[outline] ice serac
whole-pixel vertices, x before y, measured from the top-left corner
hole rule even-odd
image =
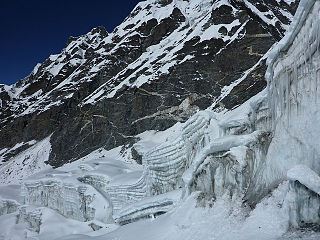
[[[4,199],[0,199],[0,216],[3,215],[12,213],[17,211],[19,206],[21,205],[17,202],[13,200],[9,199],[10,200]]]
[[[269,168],[264,171],[264,181],[270,185],[272,181],[286,179],[287,171],[296,165],[302,164],[311,169],[318,174],[320,173],[319,151],[320,143],[318,142],[320,113],[318,81],[320,78],[320,54],[319,50],[320,40],[320,18],[319,20],[320,5],[319,1],[302,1],[297,11],[296,18],[290,29],[288,34],[279,44],[273,52],[269,60],[269,68],[267,73],[267,77],[269,82],[269,94],[270,108],[272,120],[273,138],[268,153],[267,159]]]
[[[29,76],[12,86],[0,86],[1,107],[0,112],[0,151],[5,148],[10,149],[18,143],[34,140],[39,141],[53,133],[50,140],[52,148],[48,162],[55,167],[80,158],[101,147],[108,149],[136,142],[134,136],[147,130],[165,130],[179,121],[184,122],[199,110],[204,110],[214,102],[213,108],[222,108],[231,109],[243,103],[267,86],[264,78],[266,54],[272,45],[282,37],[295,12],[297,1],[255,1],[199,0],[153,1],[140,2],[126,19],[111,33],[107,33],[103,27],[98,27],[80,37],[70,38],[65,48],[59,53],[51,56],[44,62],[37,65]]]
[[[318,82],[320,78],[320,1],[301,1],[294,20],[288,33],[277,46],[272,53],[268,61],[268,70],[266,76],[268,80],[269,98],[273,136],[266,159],[267,164],[261,174],[260,183],[270,188],[286,178],[290,180],[289,202],[290,208],[290,221],[292,225],[302,227],[309,224],[319,224],[319,217],[317,213],[320,209],[319,200],[319,177],[320,169],[319,160],[320,156],[319,149],[319,127],[320,113]]]
[[[105,195],[110,203],[110,207],[113,214],[117,213],[120,210],[128,205],[136,202],[143,199],[147,196],[146,188],[145,173],[141,174],[143,175],[138,175],[133,179],[131,183],[123,184],[111,184],[102,177],[101,176],[93,175],[88,174],[77,179],[82,182],[89,184],[93,186]],[[127,177],[126,175],[122,177]]]
[[[144,170],[141,179],[129,185],[121,185],[100,187],[110,198],[114,207],[113,211],[116,221],[123,224],[138,220],[141,218],[150,217],[166,212],[174,207],[175,203],[188,195],[193,191],[202,191],[207,194],[207,199],[224,195],[226,191],[231,191],[234,195],[245,197],[252,193],[249,188],[254,180],[254,176],[265,157],[266,151],[269,141],[269,135],[264,125],[268,116],[265,114],[266,100],[266,95],[264,91],[234,111],[225,113],[216,113],[210,110],[198,112],[182,126],[181,135],[172,141],[163,143],[143,155]],[[179,190],[183,192],[180,198],[172,198],[174,192]],[[87,179],[85,183],[91,183]],[[243,115],[235,114],[239,112]]]
[[[42,213],[41,208],[39,208],[31,206],[22,206],[18,209],[18,213],[16,217],[16,224],[22,223],[25,224],[27,229],[38,233],[40,232],[41,221]]]
[[[95,220],[104,223],[108,223],[112,222],[112,218],[108,201],[98,192],[91,186],[82,184],[76,181],[76,179],[72,182],[66,180],[62,181],[57,178],[43,178],[40,180],[31,180],[25,181],[22,187],[23,202],[24,204],[48,207],[57,211],[66,217],[80,221],[88,221]]]
[[[120,212],[114,214],[115,221],[121,225],[127,224],[141,219],[148,218],[154,218],[159,215],[167,212],[175,207],[181,200],[181,196],[182,190],[174,190],[176,191],[171,191],[167,193],[158,195],[155,197],[147,197],[142,200],[123,208]]]

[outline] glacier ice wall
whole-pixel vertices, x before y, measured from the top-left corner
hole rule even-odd
[[[18,210],[18,214],[16,216],[16,223],[22,223],[26,225],[27,229],[38,233],[40,232],[41,220],[42,213],[41,208],[39,208],[28,206],[30,207],[25,206],[21,206]]]
[[[286,201],[289,207],[289,220],[291,225],[296,227],[300,226],[304,226],[306,224],[315,223],[319,224],[320,220],[320,188],[320,176],[308,167],[304,165],[297,165],[288,171],[287,176],[290,181],[289,188]]]
[[[112,219],[108,203],[100,193],[95,190],[92,186],[79,183],[72,183],[64,182],[58,179],[42,179],[40,180],[33,180],[24,182],[22,189],[22,194],[24,198],[24,204],[28,204],[48,207],[56,210],[66,217],[77,220],[82,221],[99,220],[97,221],[108,223]]]
[[[289,32],[275,48],[268,60],[268,68],[266,76],[268,80],[269,104],[273,137],[269,147],[264,166],[260,171],[258,181],[257,192],[273,188],[284,180],[289,179],[290,185],[285,202],[289,207],[288,211],[290,224],[296,227],[308,224],[319,224],[320,197],[319,193],[320,155],[319,129],[320,112],[318,82],[320,75],[320,1],[301,1],[294,20]]]
[[[18,208],[20,204],[16,201],[8,199],[0,199],[0,216],[3,215],[12,213],[18,210]]]
[[[262,176],[261,182],[264,182],[268,185],[276,184],[286,178],[287,171],[297,164],[303,164],[314,170],[318,175],[320,172],[320,143],[319,139],[320,131],[319,125],[320,119],[320,111],[318,82],[320,78],[320,20],[319,16],[320,10],[320,1],[302,1],[299,7],[290,32],[280,43],[275,49],[272,55],[269,59],[269,68],[266,76],[269,82],[269,92],[270,110],[272,118],[273,138],[269,148],[266,161],[267,165]]]
[[[146,188],[145,173],[143,173],[142,176],[131,183],[127,184],[118,184],[114,185],[108,184],[108,181],[102,176],[92,175],[88,174],[77,179],[80,181],[91,185],[105,196],[110,204],[109,208],[111,208],[113,213],[115,213],[125,207],[129,204],[136,202],[143,199],[146,195]]]

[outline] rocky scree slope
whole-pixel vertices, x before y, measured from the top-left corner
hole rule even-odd
[[[282,37],[288,26],[295,11],[298,1],[286,0],[259,1],[247,0],[188,0],[147,0],[139,3],[129,16],[110,34],[102,27],[98,27],[83,36],[70,38],[65,49],[59,54],[50,56],[46,61],[36,66],[30,75],[11,86],[0,85],[0,147],[3,161],[7,161],[32,143],[50,136],[51,150],[48,162],[55,167],[77,159],[100,147],[109,149],[119,145],[134,143],[135,135],[146,130],[164,130],[178,121],[185,121],[198,110],[210,107],[217,110],[235,108],[266,87],[264,76],[265,70],[265,61],[269,48]],[[14,146],[18,146],[12,151],[7,151]]]

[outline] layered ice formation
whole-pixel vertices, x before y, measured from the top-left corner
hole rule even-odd
[[[48,207],[56,210],[65,216],[69,218],[81,221],[89,221],[95,219],[106,223],[110,222],[110,214],[108,204],[102,196],[90,186],[58,181],[58,179],[41,179],[43,180],[24,182],[22,192],[24,196],[24,203],[29,204]]]
[[[273,52],[269,60],[269,69],[267,73],[267,77],[269,82],[269,92],[270,110],[272,118],[273,132],[273,140],[268,151],[267,161],[269,170],[264,171],[264,181],[268,184],[277,179],[280,181],[286,178],[287,171],[298,164],[303,164],[312,169],[318,174],[320,173],[319,151],[320,147],[320,143],[318,139],[320,132],[319,126],[320,116],[320,112],[318,82],[320,78],[320,52],[319,48],[320,40],[320,21],[319,17],[320,7],[319,1],[302,1],[299,7],[293,24],[288,35],[283,39]]]

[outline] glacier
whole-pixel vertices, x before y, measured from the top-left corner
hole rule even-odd
[[[160,239],[280,239],[295,239],[294,235],[301,229],[320,225],[320,171],[319,158],[320,112],[318,82],[320,78],[320,0],[305,0],[300,3],[293,22],[284,38],[268,53],[267,88],[238,107],[232,110],[210,108],[196,113],[186,122],[168,129],[164,135],[171,138],[151,143],[145,140],[152,134],[145,132],[134,146],[142,156],[142,166],[126,162],[125,158],[132,158],[120,152],[120,148],[104,152],[97,152],[92,155],[56,169],[45,169],[33,176],[26,176],[22,184],[22,200],[15,197],[0,200],[0,222],[9,221],[15,213],[17,224],[26,223],[29,236],[41,236],[41,227],[45,225],[44,216],[53,209],[64,217],[79,221],[79,226],[94,226],[102,234],[95,239]],[[64,239],[87,239],[94,236],[85,231],[84,235],[72,235]],[[304,239],[316,239],[320,237],[317,233],[309,232]],[[109,234],[107,229],[109,224],[118,227],[111,227]]]

